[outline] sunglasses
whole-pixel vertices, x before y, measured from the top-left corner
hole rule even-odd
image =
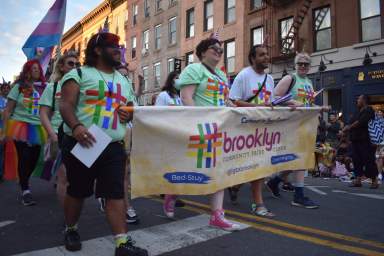
[[[301,62],[297,62],[299,63],[296,63],[296,65],[305,67],[309,67],[310,65],[310,63]]]
[[[77,66],[75,67],[77,67],[81,66],[80,62],[68,61],[66,64],[71,67]]]
[[[215,45],[212,45],[207,48],[209,49],[213,49],[216,53],[221,54],[223,54],[224,51],[223,48],[219,47]]]

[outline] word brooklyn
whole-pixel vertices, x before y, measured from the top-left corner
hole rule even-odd
[[[256,128],[255,133],[244,136],[243,135],[231,137],[227,136],[227,132],[224,132],[224,146],[223,148],[225,153],[228,153],[236,151],[240,151],[244,149],[249,149],[261,147],[265,147],[266,151],[271,151],[274,145],[280,144],[281,138],[281,132],[270,132],[267,127],[263,129]]]

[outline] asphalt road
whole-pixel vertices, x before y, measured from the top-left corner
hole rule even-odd
[[[291,255],[322,255],[365,255],[369,256],[384,255],[384,189],[370,190],[367,183],[364,188],[349,188],[346,184],[333,179],[307,178],[306,183],[309,187],[304,191],[322,207],[316,210],[310,210],[289,206],[293,194],[284,192],[281,199],[273,199],[268,192],[264,191],[266,206],[277,215],[273,220],[250,215],[250,185],[244,185],[239,193],[239,205],[232,205],[226,193],[225,206],[228,217],[245,225],[243,230],[233,233],[221,232],[207,227],[209,197],[199,196],[181,197],[188,203],[186,208],[177,208],[176,220],[168,220],[162,215],[161,200],[157,197],[135,199],[134,205],[140,217],[140,225],[129,225],[130,232],[139,245],[147,247],[152,255],[227,255],[266,255],[270,256]],[[92,198],[87,201],[79,224],[81,237],[85,245],[81,253],[67,254],[62,248],[63,213],[57,202],[52,184],[36,179],[32,179],[32,191],[39,204],[32,207],[25,207],[20,204],[18,186],[14,183],[8,182],[0,184],[0,256],[20,254],[34,256],[53,255],[112,255],[112,245],[109,228],[103,213],[99,211],[97,202]]]

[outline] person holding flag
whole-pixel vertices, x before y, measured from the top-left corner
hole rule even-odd
[[[77,230],[77,224],[81,214],[84,199],[91,196],[96,191],[96,198],[106,198],[105,213],[115,239],[116,246],[115,251],[115,256],[144,256],[148,255],[147,251],[135,246],[132,240],[127,234],[124,195],[124,182],[126,159],[127,157],[123,141],[125,136],[127,123],[132,119],[132,114],[124,109],[123,106],[132,105],[135,96],[130,93],[128,81],[116,69],[120,64],[121,55],[118,36],[111,33],[98,33],[91,37],[85,51],[85,64],[78,70],[72,70],[63,77],[61,89],[60,112],[64,122],[64,135],[62,147],[63,162],[66,168],[68,181],[67,192],[64,203],[64,212],[66,225],[64,242],[66,250],[73,251],[81,250],[81,243],[79,234]],[[70,152],[78,142],[84,148],[92,148],[97,139],[88,129],[95,124],[113,140],[111,141],[90,168],[86,166]]]

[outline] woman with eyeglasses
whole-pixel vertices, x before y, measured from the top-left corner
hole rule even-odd
[[[41,149],[41,145],[44,145],[47,139],[47,135],[41,124],[39,116],[39,107],[38,102],[46,86],[44,75],[40,64],[38,60],[30,60],[25,63],[19,77],[8,95],[8,100],[6,108],[4,112],[5,136],[9,139],[13,140],[16,148],[18,161],[18,170],[19,182],[22,194],[22,205],[29,206],[36,204],[33,198],[30,190],[29,181],[31,175],[37,165],[40,155]],[[6,165],[14,161],[6,159]]]
[[[207,106],[224,107],[228,98],[228,81],[226,75],[217,66],[222,58],[223,50],[221,42],[216,38],[211,37],[200,42],[196,48],[196,54],[200,61],[200,63],[190,64],[184,69],[180,75],[178,86],[180,90],[181,99],[184,106]],[[220,190],[212,195],[211,204],[211,209],[210,226],[229,231],[239,230],[239,225],[232,223],[224,217],[223,203],[224,197],[224,190]],[[173,215],[175,202],[175,198],[168,198],[170,199],[164,203],[164,210]],[[219,85],[220,89],[216,90]]]
[[[61,92],[59,83],[63,76],[74,68],[80,66],[78,59],[77,54],[73,52],[69,52],[59,58],[54,68],[54,71],[51,77],[51,83],[47,87],[40,99],[39,103],[40,107],[40,118],[43,126],[48,134],[48,140],[51,146],[52,158],[56,158],[58,150],[58,138],[59,128],[63,121],[59,112],[59,103]],[[67,183],[64,164],[58,163],[55,165],[58,166],[57,173],[57,185],[56,190],[59,202],[63,207]]]
[[[312,82],[307,75],[309,71],[311,62],[310,56],[306,53],[298,53],[295,58],[296,73],[284,77],[277,85],[274,92],[275,97],[281,97],[291,93],[292,95],[292,100],[288,101],[287,105],[294,107],[310,107],[314,105],[314,95],[315,95]],[[315,209],[319,207],[317,204],[307,197],[304,196],[304,182],[305,170],[299,170],[294,172],[294,197],[291,203],[294,206],[303,207],[309,209]],[[286,171],[281,174],[281,176],[277,175],[267,183],[267,186],[274,196],[279,196],[279,184],[289,175],[290,171]]]

